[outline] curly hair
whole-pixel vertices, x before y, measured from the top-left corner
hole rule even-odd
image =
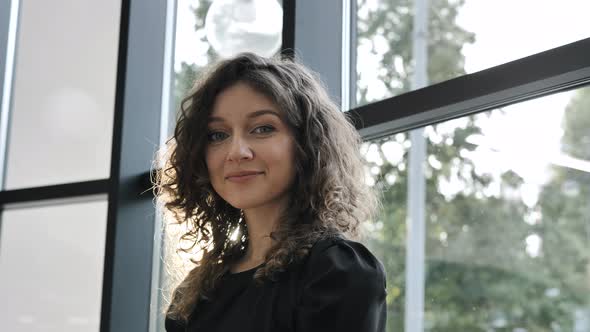
[[[255,282],[276,281],[279,274],[307,256],[312,245],[320,238],[342,235],[357,239],[362,235],[360,223],[371,218],[379,203],[376,193],[364,183],[365,171],[360,151],[361,138],[349,119],[330,98],[317,75],[296,61],[277,57],[265,58],[249,53],[243,53],[231,59],[225,60],[212,67],[196,84],[189,96],[182,101],[174,134],[167,142],[168,151],[156,176],[154,186],[156,198],[173,217],[174,222],[186,224],[187,229],[179,239],[192,243],[189,249],[200,248],[202,257],[192,260],[196,265],[176,288],[166,314],[176,320],[187,321],[200,298],[210,298],[224,273],[245,254],[248,243],[248,231],[242,213],[219,196],[211,186],[205,161],[207,122],[216,98],[221,92],[239,82],[243,83],[272,100],[286,115],[286,121],[293,133],[295,144],[295,181],[289,193],[289,203],[285,212],[281,215],[278,228],[270,235],[274,241],[265,258],[265,263],[254,275]],[[237,231],[241,234],[238,240],[230,238]]]

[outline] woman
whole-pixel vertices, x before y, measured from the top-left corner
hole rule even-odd
[[[385,276],[382,264],[361,244],[353,240],[359,236],[361,222],[370,218],[377,204],[376,196],[364,183],[364,171],[359,149],[360,139],[356,130],[329,97],[317,78],[306,68],[290,60],[268,59],[247,53],[219,63],[197,84],[193,93],[184,100],[172,142],[172,152],[158,178],[158,196],[179,222],[188,222],[190,229],[182,238],[191,240],[203,251],[195,266],[175,290],[167,311],[166,331],[354,331],[363,332],[384,331],[386,317]]]

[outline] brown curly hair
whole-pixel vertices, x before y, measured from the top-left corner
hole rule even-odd
[[[205,158],[207,122],[216,98],[222,91],[239,82],[244,83],[272,100],[286,115],[286,121],[294,135],[295,147],[296,173],[287,209],[280,219],[278,229],[271,234],[274,243],[265,257],[265,264],[253,275],[256,282],[275,281],[279,274],[306,257],[312,245],[320,238],[341,235],[356,239],[361,235],[360,223],[372,217],[378,203],[377,194],[364,182],[365,170],[360,151],[361,138],[347,117],[329,97],[317,75],[294,60],[279,57],[265,58],[249,53],[243,53],[231,59],[222,61],[213,67],[196,83],[192,93],[182,101],[178,120],[173,135],[167,142],[167,152],[161,161],[163,166],[157,171],[154,185],[156,198],[172,216],[175,223],[183,223],[188,227],[180,239],[193,244],[187,250],[200,249],[202,256],[192,261],[196,265],[176,288],[167,312],[168,317],[181,321],[187,321],[199,298],[209,298],[224,273],[245,254],[248,243],[248,231],[240,210],[230,205],[214,191],[209,180]],[[239,231],[240,237],[237,241],[230,238],[235,231]]]

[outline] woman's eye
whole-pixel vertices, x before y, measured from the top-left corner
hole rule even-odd
[[[261,126],[254,129],[253,132],[259,134],[263,134],[272,132],[276,129],[275,128],[269,125],[263,125],[265,126]]]
[[[222,132],[211,132],[207,134],[207,138],[209,142],[214,142],[219,141],[223,139],[228,135]]]

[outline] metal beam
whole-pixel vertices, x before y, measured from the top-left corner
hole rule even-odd
[[[557,92],[577,87],[590,82],[590,38],[579,41],[517,60],[472,74],[466,75],[353,109],[352,111],[357,127],[367,140],[460,117]]]
[[[408,169],[407,224],[406,275],[405,317],[404,322],[406,332],[422,332],[424,324],[425,254],[425,219],[426,197],[425,163],[426,157],[426,140],[424,136],[424,127],[415,129],[410,132],[411,147],[409,152]],[[412,79],[412,89],[418,89],[427,86],[428,82],[428,0],[415,0],[414,4],[413,33],[412,39],[413,47],[413,57],[415,64],[415,69]]]
[[[295,42],[295,20],[296,0],[283,0],[282,6],[283,8],[283,17],[282,40],[281,53],[291,58],[294,56]]]

